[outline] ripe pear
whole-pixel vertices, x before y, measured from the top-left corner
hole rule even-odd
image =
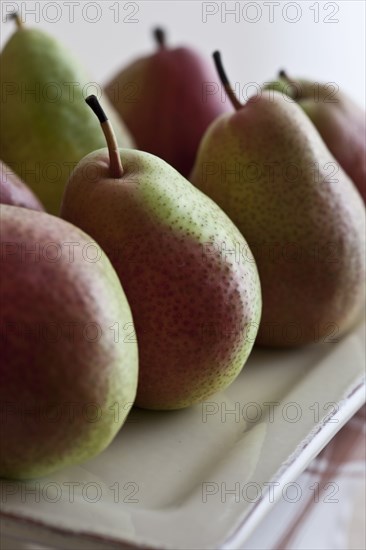
[[[100,119],[109,147],[86,156],[78,165],[67,184],[61,210],[61,216],[91,234],[108,254],[119,276],[132,310],[139,347],[139,377],[136,405],[151,409],[179,409],[201,401],[216,392],[225,388],[238,376],[252,348],[259,322],[261,307],[260,285],[255,262],[243,237],[226,215],[208,198],[196,189],[174,169],[161,159],[145,152],[119,149],[113,135],[111,126],[95,97],[87,100]]]
[[[139,149],[158,156],[170,164],[184,176],[188,177],[192,168],[200,141],[209,124],[222,113],[232,111],[231,104],[221,92],[218,79],[211,59],[206,59],[194,50],[185,47],[171,48],[166,44],[165,34],[160,28],[154,32],[158,46],[157,51],[151,55],[138,59],[118,73],[106,87],[107,94],[133,135]]]
[[[44,211],[44,208],[38,199],[31,190],[27,187],[25,183],[19,179],[15,173],[4,163],[0,160],[0,204],[4,204],[27,208],[35,210]]]
[[[336,339],[355,323],[364,306],[365,256],[365,209],[360,196],[351,181],[340,167],[334,179],[330,174],[329,167],[338,166],[312,123],[297,104],[287,101],[281,93],[265,90],[260,97],[253,97],[243,106],[237,101],[225,74],[218,51],[215,57],[223,82],[237,110],[234,114],[222,116],[210,126],[202,141],[191,179],[192,183],[215,201],[230,217],[248,241],[257,263],[263,293],[263,313],[257,341],[261,345],[282,347],[300,345],[329,338]]]
[[[42,201],[47,211],[54,214],[59,212],[63,190],[70,173],[84,155],[103,146],[98,126],[94,118],[85,105],[84,96],[89,84],[93,81],[64,46],[43,31],[23,26],[18,17],[18,29],[6,44],[1,54],[2,84],[3,96],[0,106],[1,125],[0,136],[1,155],[3,160],[25,181]],[[121,144],[129,148],[133,143],[129,133],[110,106],[111,117],[115,117],[115,125]],[[105,102],[109,105],[106,97]]]
[[[328,148],[343,169],[353,181],[366,203],[366,112],[333,83],[319,83],[301,79],[290,79],[284,71],[280,71],[278,81],[270,84],[267,88],[279,90],[286,94],[300,105],[316,127]]]
[[[116,338],[116,326],[133,325],[130,308],[117,276],[106,256],[89,236],[65,221],[45,213],[1,204],[1,283],[0,290],[1,306],[0,327],[1,333],[0,400],[3,406],[0,421],[0,477],[13,478],[34,478],[85,460],[102,451],[112,440],[123,423],[135,397],[138,371],[136,342]]]

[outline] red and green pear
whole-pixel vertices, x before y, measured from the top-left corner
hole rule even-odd
[[[88,102],[98,115],[109,143],[109,150],[103,149],[86,156],[75,169],[66,188],[60,216],[90,233],[106,252],[118,273],[131,308],[139,346],[139,377],[136,406],[153,409],[179,409],[202,401],[218,391],[225,389],[240,373],[253,346],[259,322],[261,309],[261,293],[256,265],[245,240],[235,226],[216,204],[195,188],[174,169],[161,159],[149,153],[118,148],[108,121],[95,98],[88,98]]]
[[[135,399],[138,371],[138,356],[136,339],[125,340],[123,330],[127,325],[132,332],[133,323],[130,308],[117,276],[108,259],[98,245],[85,233],[65,221],[45,213],[7,205],[0,205],[1,243],[0,328],[1,332],[0,397],[2,412],[0,419],[0,477],[25,479],[43,476],[70,465],[81,463],[102,451],[113,439],[123,423]],[[115,337],[120,327],[120,337]]]
[[[327,148],[316,128],[298,105],[276,91],[263,91],[261,96],[251,98],[244,106],[239,103],[230,86],[217,51],[215,57],[220,75],[236,109],[233,114],[224,115],[210,126],[202,140],[191,180],[193,184],[217,203],[239,228],[251,248],[257,264],[262,287],[263,301],[262,319],[256,343],[267,346],[290,347],[329,339],[336,340],[354,326],[364,309],[365,293],[365,207],[354,185]],[[328,167],[337,167],[335,178]]]

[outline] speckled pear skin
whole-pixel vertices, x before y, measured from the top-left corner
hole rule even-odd
[[[360,196],[348,176],[340,168],[335,179],[329,169],[337,164],[324,144],[315,128],[301,109],[278,93],[264,91],[259,99],[254,98],[232,115],[223,116],[210,126],[202,142],[191,178],[191,182],[213,199],[230,217],[245,237],[255,256],[262,287],[263,303],[262,321],[256,342],[265,346],[288,347],[319,341],[333,341],[350,328],[364,307],[365,257],[365,209]]]
[[[0,478],[33,478],[45,475],[69,465],[83,462],[100,452],[109,444],[125,420],[136,393],[138,370],[137,342],[115,338],[115,331],[108,328],[118,323],[123,326],[132,324],[131,311],[117,276],[105,254],[97,253],[96,246],[88,235],[64,221],[44,213],[0,204],[1,238],[1,329],[0,400],[3,406],[0,421]],[[99,261],[86,261],[87,256],[94,260],[101,256]],[[62,255],[56,254],[56,246],[62,251]],[[89,324],[99,324],[100,331]],[[31,254],[38,247],[39,255]],[[64,243],[73,243],[72,247],[66,247]],[[59,257],[59,261],[46,260]]]
[[[121,179],[110,179],[108,154],[106,148],[87,156],[79,164],[67,185],[60,215],[90,233],[108,254],[119,276],[132,310],[139,347],[139,378],[136,405],[150,409],[178,409],[200,402],[216,392],[225,388],[238,376],[252,348],[260,319],[261,305],[260,285],[255,263],[244,239],[238,230],[221,210],[164,161],[144,152],[122,149],[120,153],[125,172]],[[91,164],[96,170],[93,178],[88,168]]]
[[[201,138],[212,121],[223,113],[233,111],[231,104],[223,93],[211,57],[205,59],[193,50],[182,48],[163,48],[151,55],[135,61],[116,75],[106,87],[106,93],[132,133],[139,149],[155,155],[166,161],[184,176],[188,177],[192,169]],[[209,84],[210,91],[215,93],[205,95],[205,84]]]
[[[44,211],[44,209],[41,203],[38,199],[25,183],[19,179],[13,171],[4,163],[0,160],[0,204],[5,204],[20,207],[28,208],[33,210]]]
[[[1,124],[0,141],[2,159],[27,183],[44,204],[47,211],[56,215],[60,207],[63,190],[73,168],[88,153],[105,145],[100,130],[98,121],[85,103],[83,93],[84,85],[94,81],[75,60],[71,53],[52,37],[40,30],[24,28],[16,31],[5,46],[0,57],[4,98],[0,105]],[[107,108],[121,146],[132,147],[134,141],[104,94],[102,105]],[[28,91],[35,90],[35,94]]]
[[[333,83],[327,84],[321,84],[302,79],[294,80],[295,86],[291,86],[281,79],[270,84],[268,88],[281,90],[295,100],[302,108],[314,124],[332,154],[353,181],[366,203],[366,112]]]

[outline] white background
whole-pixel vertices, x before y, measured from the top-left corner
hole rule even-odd
[[[2,23],[7,12],[17,9],[21,11],[27,25],[43,28],[60,39],[78,55],[98,82],[103,83],[130,60],[153,51],[154,47],[151,31],[154,26],[161,25],[168,31],[170,45],[190,45],[201,50],[204,55],[210,56],[213,50],[220,49],[232,83],[240,83],[243,99],[254,92],[245,85],[250,82],[261,83],[272,79],[279,68],[284,68],[293,76],[305,76],[317,81],[335,82],[361,104],[365,105],[365,4],[363,0],[330,2],[300,1],[296,2],[280,1],[235,2],[161,1],[148,0],[143,2],[109,1],[41,1],[13,2],[2,0],[1,5]],[[2,24],[1,46],[13,31],[15,23]],[[74,21],[69,15],[74,9]],[[217,12],[210,15],[204,16],[208,11]],[[236,9],[236,14],[227,12]],[[35,8],[37,15],[31,13]]]

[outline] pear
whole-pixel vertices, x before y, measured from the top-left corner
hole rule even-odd
[[[52,37],[41,30],[24,27],[18,16],[15,16],[18,24],[18,29],[6,44],[1,54],[2,82],[3,97],[0,107],[1,124],[0,141],[2,159],[27,183],[40,199],[49,213],[58,214],[64,187],[72,170],[84,155],[103,146],[95,119],[85,105],[84,96],[89,83],[93,82],[67,49]],[[115,126],[121,143],[128,148],[134,143],[127,130],[111,108],[111,117],[115,116]]]
[[[107,253],[119,276],[132,310],[139,347],[139,377],[136,406],[152,409],[179,409],[201,401],[217,391],[224,389],[238,376],[251,350],[259,324],[261,305],[260,285],[256,265],[243,237],[226,215],[208,198],[196,189],[174,169],[161,159],[145,152],[117,148],[111,125],[95,96],[86,100],[100,119],[109,147],[90,154],[79,163],[67,184],[61,210],[61,216],[91,234]]]
[[[279,81],[268,84],[268,88],[279,90],[286,94],[300,105],[316,127],[328,148],[343,169],[353,181],[366,203],[366,115],[364,110],[334,84],[318,83],[303,79],[290,79],[284,71],[279,71]]]
[[[231,115],[224,115],[211,125],[202,140],[191,178],[192,183],[215,201],[230,217],[245,237],[255,256],[261,281],[263,298],[262,320],[257,339],[258,344],[282,347],[301,345],[316,341],[334,341],[353,326],[364,306],[365,254],[365,209],[360,196],[349,178],[340,167],[335,179],[330,176],[329,167],[337,164],[312,123],[300,107],[277,92],[264,90],[260,97],[251,97],[243,107],[233,93],[222,66],[220,55],[216,51],[215,58],[223,82],[237,110]]]
[[[69,223],[48,214],[8,205],[0,205],[1,239],[1,309],[0,326],[1,334],[0,399],[3,407],[0,422],[0,477],[13,478],[32,478],[42,476],[66,466],[82,462],[102,451],[112,440],[123,423],[135,397],[138,371],[137,342],[116,338],[116,326],[132,326],[132,317],[128,303],[117,276],[106,256],[91,238]]]
[[[38,199],[30,189],[16,175],[6,164],[0,161],[0,203],[42,211],[44,211],[44,208]]]
[[[154,33],[157,43],[157,52],[136,60],[117,74],[106,87],[107,94],[133,135],[139,149],[158,156],[170,164],[184,176],[188,177],[192,168],[200,141],[209,124],[218,116],[225,112],[232,111],[231,104],[221,92],[221,88],[211,58],[206,59],[194,50],[185,47],[171,48],[167,45],[165,35],[162,29],[156,29]]]

